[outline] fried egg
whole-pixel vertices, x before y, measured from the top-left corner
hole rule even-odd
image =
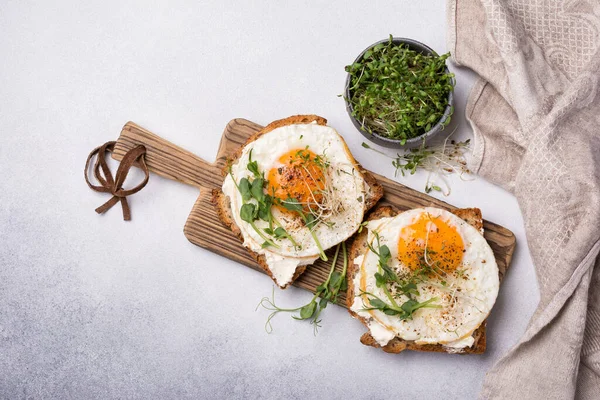
[[[478,230],[450,212],[436,208],[421,208],[407,211],[392,217],[371,221],[366,226],[371,248],[354,260],[358,270],[353,280],[355,297],[351,310],[366,319],[372,336],[382,347],[395,337],[421,344],[443,344],[450,352],[458,352],[474,343],[473,333],[487,317],[496,299],[499,288],[498,268],[491,248]],[[402,283],[414,282],[417,290],[407,294],[400,284],[387,282],[378,286],[376,273],[382,273],[377,252],[385,245],[389,250],[390,256],[388,265]],[[429,302],[427,307],[417,309],[413,314],[407,317],[400,317],[379,307],[373,310],[371,300],[376,297],[391,305],[390,296],[400,309],[409,299],[420,303]]]
[[[225,179],[222,189],[224,194],[229,197],[234,220],[244,236],[244,245],[255,252],[264,255],[267,264],[277,284],[283,286],[290,282],[298,265],[312,264],[324,250],[332,247],[348,238],[357,230],[363,219],[368,185],[354,164],[354,160],[341,136],[331,127],[312,123],[282,126],[266,133],[247,145]],[[266,181],[263,192],[273,198],[271,210],[276,226],[281,226],[290,237],[274,238],[268,235],[269,222],[259,219],[254,222],[256,229],[241,218],[240,209],[246,203],[256,204],[256,199],[244,200],[238,186],[243,178],[253,181],[255,174],[247,167],[253,162]],[[291,201],[296,201],[302,208],[301,213],[312,220],[314,224],[308,223],[298,212],[287,209]],[[276,246],[265,245],[265,239],[266,235]]]

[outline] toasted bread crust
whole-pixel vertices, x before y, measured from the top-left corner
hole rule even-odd
[[[355,318],[359,320],[368,328],[368,323],[366,319],[360,316],[350,309],[354,301],[355,293],[353,282],[359,266],[354,263],[354,259],[365,252],[367,248],[367,239],[368,233],[366,229],[352,237],[349,249],[349,262],[347,273],[348,290],[347,291],[346,302],[349,313]],[[448,353],[449,351],[440,344],[427,344],[421,345],[395,337],[386,346],[381,346],[372,336],[368,330],[360,339],[361,343],[368,346],[379,348],[388,353],[399,353],[406,350],[429,352],[441,352]],[[468,208],[466,209],[459,209],[451,211],[456,215],[483,233],[483,221],[480,208]],[[485,352],[486,346],[486,319],[473,334],[474,340],[474,344],[470,347],[464,349],[460,354],[481,354]],[[374,220],[387,217],[393,217],[401,212],[389,206],[379,206],[368,215],[367,220]]]
[[[319,125],[326,125],[328,120],[316,115],[297,115],[272,122],[262,129],[251,136],[244,145],[237,149],[227,160],[226,167],[223,168],[222,175],[226,176],[228,172],[228,166],[236,162],[241,155],[245,147],[267,133],[284,126],[298,124],[306,124],[315,122]],[[225,226],[229,227],[232,231],[240,240],[243,244],[244,240],[243,235],[233,218],[229,199],[218,189],[213,189],[212,194],[212,202],[216,207],[218,216]],[[383,188],[371,173],[363,168],[354,158],[346,146],[347,153],[357,169],[362,175],[370,190],[365,199],[365,206],[366,210],[371,209],[379,200],[383,195]],[[246,248],[246,249],[269,276],[277,284],[267,264],[264,256]],[[298,266],[291,281],[283,286],[277,285],[284,290],[290,285],[305,271],[307,266]]]
[[[364,169],[352,156],[352,158],[355,166],[362,175],[365,181],[369,187],[371,191],[368,195],[365,200],[365,213],[373,208],[382,197],[383,197],[384,191],[383,187],[369,171]],[[347,154],[351,154],[349,150]]]
[[[478,208],[466,208],[464,209],[459,209],[452,211],[455,215],[462,219],[470,225],[474,227],[483,235],[483,220],[481,210]]]

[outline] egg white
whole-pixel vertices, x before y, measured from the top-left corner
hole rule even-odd
[[[275,240],[280,249],[272,247],[262,248],[263,240],[248,223],[241,219],[239,211],[243,203],[241,195],[235,186],[232,177],[238,182],[245,177],[251,179],[252,173],[246,168],[250,158],[257,163],[260,171],[267,174],[270,169],[278,165],[279,158],[291,150],[307,148],[315,154],[324,155],[334,172],[332,182],[342,204],[342,211],[328,216],[326,221],[315,226],[314,232],[325,250],[334,246],[351,236],[358,228],[363,218],[365,210],[365,198],[368,187],[362,175],[354,165],[345,143],[339,134],[331,127],[311,123],[283,126],[267,133],[245,147],[237,162],[231,166],[231,174],[226,177],[222,189],[224,194],[229,197],[234,221],[241,231],[244,238],[244,245],[257,253],[265,255],[266,261],[278,284],[282,286],[291,280],[297,266],[310,264],[318,258],[320,253],[308,227],[298,224],[297,220],[275,208],[272,209],[274,216],[301,247],[295,247],[289,239]],[[261,230],[268,227],[268,223],[258,219],[254,224]]]
[[[421,308],[413,313],[413,319],[401,320],[395,316],[387,315],[378,310],[364,310],[369,304],[367,296],[361,294],[361,282],[365,282],[364,290],[385,299],[385,295],[382,288],[377,288],[374,275],[378,269],[378,256],[368,250],[354,261],[359,267],[353,282],[356,296],[351,309],[359,315],[367,320],[372,336],[384,347],[394,336],[420,344],[442,344],[451,351],[458,351],[473,344],[472,334],[487,317],[496,300],[499,288],[498,268],[492,250],[479,231],[450,212],[436,208],[423,208],[410,210],[393,217],[370,221],[367,225],[369,243],[375,240],[374,230],[378,232],[380,239],[380,245],[387,245],[391,253],[390,267],[397,271],[407,270],[398,259],[398,243],[402,228],[412,224],[424,213],[428,213],[432,218],[440,218],[456,230],[463,240],[465,250],[461,264],[457,269],[461,273],[453,273],[444,278],[445,286],[437,276],[417,285],[420,294],[414,298],[420,302],[436,297],[441,308]]]

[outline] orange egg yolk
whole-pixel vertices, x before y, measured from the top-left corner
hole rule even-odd
[[[461,237],[455,228],[438,218],[433,217],[425,213],[420,216],[416,222],[403,228],[400,233],[400,238],[398,242],[398,257],[401,263],[413,271],[425,266],[429,266],[437,273],[443,272],[450,273],[455,270],[461,264],[464,251],[464,244]]]
[[[279,165],[273,168],[269,171],[267,176],[268,182],[268,194],[282,201],[292,198],[298,200],[304,207],[307,210],[321,203],[323,199],[322,191],[325,187],[325,179],[323,171],[323,160],[311,151],[307,149],[294,149],[282,155],[278,160]],[[281,205],[277,207],[284,209]]]

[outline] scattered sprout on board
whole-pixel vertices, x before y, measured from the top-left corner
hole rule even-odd
[[[327,279],[317,287],[315,293],[310,302],[305,305],[294,308],[282,308],[276,305],[274,296],[275,292],[273,287],[272,297],[263,297],[257,306],[256,310],[261,307],[272,312],[268,317],[265,326],[266,333],[271,333],[273,329],[271,321],[279,312],[298,313],[298,315],[291,315],[295,320],[309,320],[313,326],[315,335],[317,334],[321,321],[320,317],[321,313],[326,307],[329,302],[335,303],[340,292],[344,292],[347,288],[346,274],[348,263],[345,241],[337,245],[335,253]],[[342,250],[343,262],[343,268],[342,272],[336,271],[335,268],[340,250]]]
[[[404,176],[408,173],[413,175],[419,168],[428,172],[427,179],[425,185],[425,192],[429,194],[432,190],[440,192],[447,196],[451,194],[451,188],[447,178],[450,175],[455,173],[459,175],[460,179],[465,180],[464,176],[470,174],[465,156],[470,149],[470,139],[463,141],[457,141],[450,139],[454,131],[442,143],[429,146],[424,143],[421,147],[406,150],[402,153],[398,153],[396,157],[390,157],[393,159],[392,164],[395,168],[395,177],[399,172]],[[387,157],[388,155],[371,147],[367,143],[363,142],[363,147],[377,152]]]

